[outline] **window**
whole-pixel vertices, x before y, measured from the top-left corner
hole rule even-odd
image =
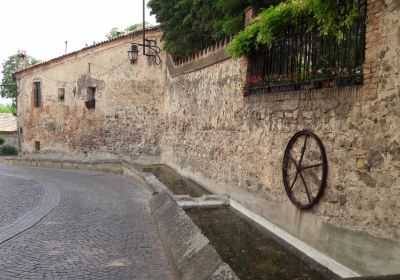
[[[59,88],[58,91],[58,100],[62,102],[65,100],[65,88]]]
[[[34,107],[41,107],[41,83],[39,82],[34,82]]]
[[[87,90],[87,102],[86,100],[85,104],[88,109],[95,109],[95,101],[96,87],[88,87]]]
[[[39,152],[40,150],[40,142],[39,141],[35,141],[34,146],[35,144],[35,152]]]

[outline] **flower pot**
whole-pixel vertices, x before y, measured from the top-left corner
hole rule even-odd
[[[322,83],[322,88],[329,88],[330,86],[330,81],[328,80],[323,80]]]

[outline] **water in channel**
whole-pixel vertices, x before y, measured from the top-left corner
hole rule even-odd
[[[190,179],[183,177],[178,174],[173,169],[166,165],[148,165],[146,166],[142,166],[141,170],[144,172],[149,172],[154,174],[160,182],[161,182],[165,185],[171,190],[173,194],[178,195],[189,195],[192,197],[200,197],[204,194],[212,194],[201,186]]]
[[[222,207],[209,209],[203,208],[193,208],[186,210],[187,213],[203,232],[207,237],[225,262],[229,264],[241,280],[325,280],[338,279],[338,277],[300,254],[296,254],[280,241],[271,233],[249,220],[233,209],[229,207]]]

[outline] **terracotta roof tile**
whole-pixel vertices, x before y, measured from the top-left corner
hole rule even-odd
[[[17,118],[11,113],[0,113],[0,133],[3,132],[13,132],[17,131]]]

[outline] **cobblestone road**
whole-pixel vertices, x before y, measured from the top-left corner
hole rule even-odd
[[[38,204],[43,195],[43,187],[32,180],[25,180],[18,178],[10,176],[1,176],[0,183],[0,227],[9,223],[13,221],[25,212],[28,211]]]
[[[21,205],[25,205],[26,212],[40,199],[42,190],[40,186],[55,185],[61,192],[61,203],[38,223],[31,228],[0,244],[0,279],[144,279],[172,279],[166,258],[147,204],[151,194],[122,176],[96,173],[12,167],[7,167],[0,159],[0,189],[2,193],[0,202],[5,204],[0,206],[1,216],[0,223],[9,221],[23,212]],[[15,200],[19,207],[13,207],[11,202]],[[6,205],[5,200],[11,201]]]

